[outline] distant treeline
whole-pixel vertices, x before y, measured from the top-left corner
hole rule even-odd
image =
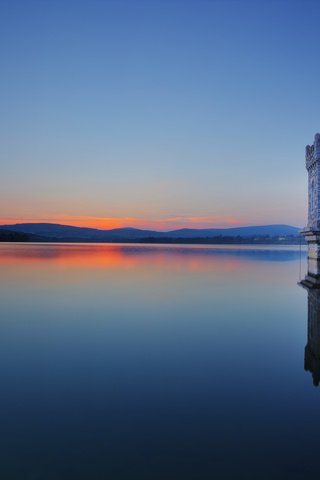
[[[80,239],[76,237],[62,237],[58,238],[50,236],[42,236],[31,234],[4,230],[0,230],[0,242],[31,242],[84,243],[132,243],[155,244],[205,244],[209,245],[220,244],[259,244],[263,245],[267,244],[280,245],[297,245],[306,243],[302,236],[289,235],[283,236],[254,236],[250,237],[238,236],[225,236],[184,238],[164,237],[151,237],[153,236],[139,238],[117,237],[101,239],[94,238]]]
[[[29,235],[25,233],[9,231],[5,230],[0,230],[0,242],[26,242],[30,241],[30,237]]]
[[[201,238],[192,238],[152,237],[147,237],[140,239],[112,240],[113,243],[123,242],[128,243],[147,243],[154,244],[152,243],[167,244],[262,244],[297,245],[306,243],[303,237],[290,235],[286,236],[267,236],[244,237],[240,236],[221,236]]]

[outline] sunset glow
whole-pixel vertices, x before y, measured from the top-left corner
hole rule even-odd
[[[200,2],[139,2],[139,9],[134,2],[54,2],[19,1],[18,9],[13,2],[2,2],[0,37],[5,48],[0,83],[5,94],[2,105],[0,224],[46,222],[105,229],[132,227],[164,231],[182,228],[213,228],[251,225],[284,224],[303,226],[306,215],[306,177],[303,164],[305,141],[319,129],[318,94],[318,24],[302,2],[289,9],[279,2],[230,2]],[[297,76],[297,55],[302,66]]]
[[[83,216],[75,216],[57,215],[52,217],[28,218],[15,217],[5,218],[0,218],[0,224],[7,225],[21,223],[56,223],[75,226],[102,229],[110,229],[128,227],[133,227],[143,229],[149,229],[163,231],[172,230],[182,228],[224,228],[245,225],[245,222],[232,217],[209,216],[205,217],[185,216],[164,218],[157,220],[146,220],[132,217],[124,218],[110,218]]]
[[[319,56],[320,0],[0,0],[0,39],[1,61],[0,90],[0,382],[0,480],[229,480],[311,480],[319,474],[318,462],[320,365],[320,145],[320,65]]]

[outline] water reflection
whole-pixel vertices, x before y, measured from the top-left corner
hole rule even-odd
[[[320,291],[318,286],[318,289],[309,289],[308,294],[308,341],[305,350],[305,370],[311,372],[313,379],[314,386],[318,386],[320,382]]]
[[[71,265],[82,264],[112,264],[119,266],[130,265],[132,258],[142,260],[147,257],[152,257],[152,260],[171,256],[173,260],[184,258],[184,259],[196,257],[208,262],[208,257],[227,257],[243,259],[245,261],[287,261],[298,260],[301,254],[299,247],[291,246],[266,246],[260,245],[254,246],[248,245],[234,246],[216,245],[212,246],[194,245],[153,245],[131,244],[42,244],[13,244],[4,244],[0,245],[0,264],[27,261],[31,262],[56,260],[63,260]]]
[[[0,245],[0,371],[1,385],[0,408],[0,478],[11,480],[57,479],[80,480],[114,480],[213,479],[230,480],[240,476],[249,479],[299,480],[318,473],[317,454],[318,426],[320,422],[319,399],[301,367],[301,341],[304,337],[305,292],[297,288],[295,282],[299,272],[299,247],[215,247],[123,245],[29,245]]]
[[[320,263],[313,259],[308,259],[308,273],[302,281],[301,284],[308,292],[308,315],[307,338],[307,344],[305,348],[305,355],[304,364],[305,370],[311,372],[314,386],[319,386],[320,380]]]

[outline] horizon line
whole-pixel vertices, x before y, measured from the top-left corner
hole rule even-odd
[[[196,227],[183,227],[166,230],[159,230],[151,228],[146,228],[130,226],[123,226],[112,228],[103,228],[93,227],[82,225],[67,224],[67,223],[36,221],[21,221],[23,222],[9,223],[0,223],[0,227],[7,227],[21,225],[28,225],[32,224],[39,225],[53,225],[69,227],[78,228],[86,228],[94,230],[103,231],[108,231],[126,229],[142,230],[152,231],[160,233],[169,233],[174,231],[185,230],[226,230],[242,228],[268,227],[281,226],[293,227],[294,228],[301,229],[304,227],[283,223],[254,224],[237,225],[233,226],[221,227],[217,227],[215,226],[198,228]]]

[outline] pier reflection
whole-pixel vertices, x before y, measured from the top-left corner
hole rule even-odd
[[[319,386],[320,380],[320,262],[313,259],[308,259],[308,272],[304,280],[301,281],[300,285],[308,291],[308,316],[307,339],[307,343],[305,348],[304,369],[312,374],[313,382],[314,386]]]

